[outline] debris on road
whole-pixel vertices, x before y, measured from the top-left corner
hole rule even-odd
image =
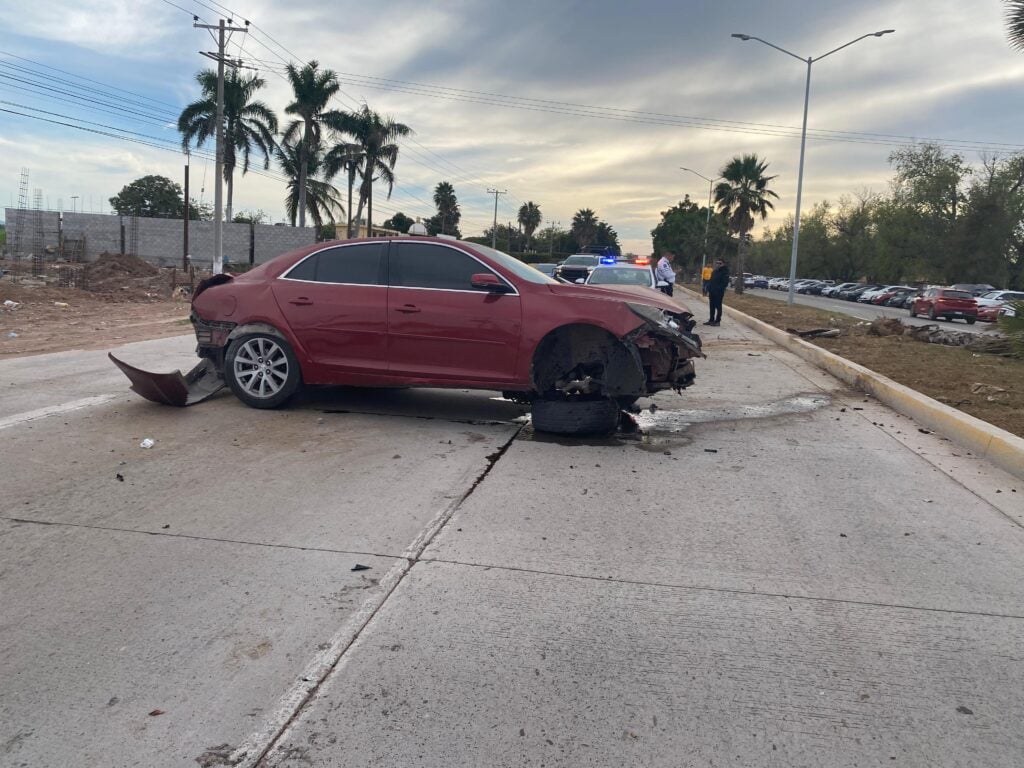
[[[718,453],[718,449],[710,448],[704,448],[704,452],[711,453]]]
[[[354,572],[359,571],[363,571],[368,570],[372,567],[365,565],[356,563],[350,570]]]
[[[821,328],[803,331],[792,328],[787,328],[786,331],[791,334],[796,335],[802,338],[832,338],[839,337],[842,333],[840,329],[834,328],[827,329]]]
[[[117,473],[115,476],[118,481],[123,482],[124,482],[124,477],[121,473]]]
[[[154,709],[147,714],[152,717],[159,716],[166,713],[164,711],[160,709]]]
[[[144,438],[140,443],[140,448],[148,449],[155,445],[155,441],[150,438]]]
[[[19,303],[8,299],[3,302],[3,306],[5,310],[9,311],[13,311],[18,309],[22,305]]]

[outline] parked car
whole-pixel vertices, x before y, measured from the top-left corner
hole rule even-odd
[[[570,256],[555,268],[553,277],[569,282],[574,282],[579,279],[586,280],[592,270],[600,264],[602,256],[593,254],[577,254]]]
[[[963,283],[950,286],[951,289],[956,290],[960,290],[970,292],[974,297],[978,297],[986,293],[996,290],[995,286],[987,284],[980,284]]]
[[[875,289],[882,286],[875,284],[860,285],[860,284],[852,288],[843,291],[839,293],[838,297],[845,300],[856,302],[861,294],[866,291]]]
[[[1009,301],[1024,301],[1024,292],[996,290],[986,293],[976,299],[978,306],[978,320],[986,322],[994,322],[997,320],[1000,308]]]
[[[917,294],[917,290],[912,288],[906,289],[899,289],[888,294],[883,294],[880,301],[876,301],[875,303],[885,306],[900,308],[903,307],[908,299],[913,297]]]
[[[858,286],[860,284],[853,282],[845,282],[837,285],[831,285],[821,291],[821,296],[834,297],[842,290],[848,290]]]
[[[562,284],[502,252],[475,243],[428,237],[395,237],[319,244],[276,257],[242,275],[219,274],[199,283],[192,301],[192,319],[202,362],[187,374],[152,374],[112,358],[143,398],[179,406],[197,403],[226,386],[244,403],[255,408],[278,408],[303,385],[466,388],[504,391],[507,397],[531,404],[534,429],[567,434],[607,432],[617,427],[620,405],[661,390],[686,388],[695,381],[693,359],[702,355],[692,316],[679,302],[644,286],[593,287]]]
[[[767,277],[763,276],[755,276],[753,280],[753,287],[759,289],[767,289],[769,286],[769,281]]]
[[[900,292],[913,292],[915,289],[910,286],[906,286],[894,285],[866,293],[870,294],[865,302],[865,294],[862,294],[860,301],[864,303],[868,303],[880,305]]]
[[[818,280],[807,280],[800,283],[796,289],[798,293],[810,295],[820,295],[821,291],[827,285],[823,282]]]
[[[1017,305],[1008,303],[999,308],[999,317],[1017,317]]]
[[[656,284],[653,272],[648,266],[637,266],[625,263],[614,265],[601,265],[592,270],[585,283],[592,286],[623,285],[644,286],[655,289]]]
[[[912,302],[909,309],[910,316],[915,317],[920,314],[927,315],[929,319],[935,320],[940,317],[950,320],[957,318],[965,319],[968,324],[974,324],[977,318],[978,310],[977,303],[974,297],[970,292],[948,288],[929,288]]]
[[[536,269],[549,276],[554,276],[554,271],[558,265],[555,263],[539,263],[531,265]]]

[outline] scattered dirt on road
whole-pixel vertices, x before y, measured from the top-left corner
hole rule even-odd
[[[900,335],[872,335],[864,321],[842,314],[805,306],[790,307],[773,300],[729,292],[725,304],[782,329],[838,328],[844,332],[837,338],[814,338],[807,341],[864,366],[940,401],[1017,435],[1024,436],[1024,360],[973,352],[967,349],[925,343]]]
[[[0,281],[0,359],[77,349],[104,349],[135,341],[190,334],[192,329],[188,321],[190,306],[186,287],[190,281],[181,269],[159,268],[135,256],[120,254],[103,254],[94,261],[85,263],[45,262],[42,275],[32,276],[30,262],[0,261],[0,268],[7,273]],[[192,280],[202,279],[207,274],[196,274]],[[4,305],[12,301],[16,306]]]

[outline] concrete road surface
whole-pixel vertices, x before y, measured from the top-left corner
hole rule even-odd
[[[534,433],[519,408],[485,392],[317,390],[278,413],[248,410],[226,394],[192,409],[174,410],[142,402],[99,367],[89,396],[111,398],[63,411],[59,399],[79,394],[45,385],[65,364],[56,356],[38,381],[29,368],[0,361],[0,432],[5,448],[0,525],[0,765],[534,766],[856,766],[871,765],[1016,766],[1024,763],[1024,529],[1024,489],[1019,482],[774,347],[748,330],[726,326],[710,333],[696,388],[643,401],[637,430],[601,440],[559,440]],[[183,340],[167,340],[128,352],[188,359]],[[40,391],[40,404],[19,399],[32,387]]]
[[[879,306],[813,295],[796,294],[794,300],[799,304],[848,315],[869,321],[881,317],[899,318],[905,325],[919,326],[939,324],[940,326],[970,333],[996,332],[996,324],[979,322],[971,325],[961,320],[950,321],[944,320],[931,321],[926,317],[910,318],[908,310],[891,307]],[[788,301],[788,292],[765,289],[746,289],[750,294],[782,301]]]

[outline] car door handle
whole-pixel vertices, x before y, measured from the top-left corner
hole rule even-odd
[[[290,300],[291,304],[299,306],[306,306],[311,305],[315,302],[306,297],[297,297],[296,299]]]
[[[414,305],[407,304],[400,307],[396,307],[396,311],[403,313],[409,314],[414,313],[418,313],[422,310]]]

